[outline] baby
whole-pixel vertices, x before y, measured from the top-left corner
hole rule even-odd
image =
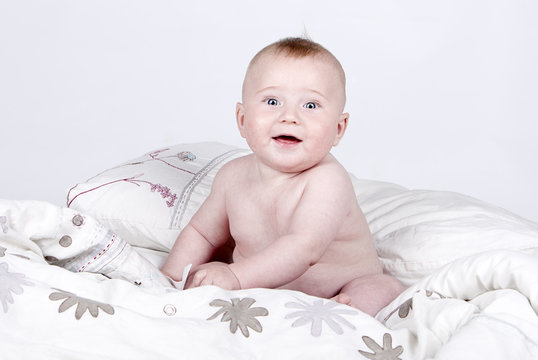
[[[265,47],[252,60],[247,70],[243,85],[242,102],[236,105],[236,119],[240,133],[254,153],[231,161],[222,167],[215,178],[210,195],[180,234],[162,268],[164,274],[179,282],[185,265],[194,264],[186,283],[186,288],[208,285],[216,285],[225,289],[268,288],[293,289],[353,306],[373,316],[403,290],[397,279],[383,273],[366,220],[359,206],[348,174],[341,164],[328,152],[337,145],[345,133],[350,114],[343,113],[345,102],[345,74],[338,60],[327,50],[317,43],[301,38],[288,38]],[[210,261],[214,253],[233,239],[235,243],[232,263]]]

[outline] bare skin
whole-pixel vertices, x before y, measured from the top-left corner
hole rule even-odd
[[[211,194],[178,237],[161,271],[175,280],[180,280],[185,266],[192,263],[193,267],[185,288],[216,284],[224,289],[240,289],[261,287],[290,289],[333,300],[356,307],[373,316],[397,296],[403,289],[397,280],[383,273],[366,220],[358,204],[348,173],[328,151],[338,143],[345,132],[349,115],[342,112],[345,101],[342,79],[332,60],[323,56],[295,58],[270,53],[261,57],[250,69],[245,80],[243,102],[237,105],[237,122],[241,135],[246,138],[253,154],[231,161],[220,170],[214,181]],[[232,263],[209,261],[215,252],[231,239],[235,241]]]

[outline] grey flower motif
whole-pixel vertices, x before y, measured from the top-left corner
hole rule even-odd
[[[383,321],[387,321],[394,313],[398,312],[398,316],[402,319],[407,317],[412,309],[413,309],[413,298],[410,298],[407,300],[394,310],[390,313],[387,316]],[[447,298],[441,294],[437,292],[428,290],[424,290],[427,297],[432,297],[430,296],[436,295],[441,299]],[[421,291],[422,290],[419,290],[415,293],[420,293]]]
[[[222,308],[206,320],[212,320],[223,314],[220,322],[230,321],[230,329],[231,333],[235,334],[238,327],[245,337],[249,337],[249,327],[257,332],[261,332],[263,329],[261,323],[254,317],[261,316],[267,316],[269,313],[266,308],[260,307],[251,308],[255,300],[247,297],[242,299],[236,298],[231,299],[231,302],[218,299],[212,301],[209,305]]]
[[[7,225],[7,217],[5,216],[0,216],[0,227],[3,233],[5,234],[7,233],[9,229]]]
[[[87,310],[95,319],[98,315],[100,309],[109,314],[112,315],[114,314],[114,309],[111,305],[102,303],[85,298],[77,296],[72,293],[60,290],[58,292],[54,292],[49,295],[49,300],[55,301],[65,299],[60,306],[58,312],[62,313],[76,304],[77,306],[75,313],[75,317],[78,321]]]
[[[4,313],[7,313],[8,309],[8,303],[14,304],[14,300],[12,294],[21,295],[24,290],[22,286],[33,286],[33,283],[24,279],[26,275],[18,273],[10,273],[8,270],[8,263],[0,263],[0,301],[2,304]]]
[[[297,318],[290,326],[295,327],[302,326],[311,323],[311,333],[314,337],[318,337],[321,335],[323,322],[325,322],[333,331],[339,335],[343,334],[344,330],[340,324],[344,325],[351,329],[356,330],[355,326],[347,320],[342,315],[353,315],[357,314],[357,311],[344,308],[336,308],[342,305],[333,301],[321,299],[314,300],[313,305],[299,299],[297,300],[300,302],[289,302],[284,305],[289,308],[300,309],[300,311],[292,312],[285,316],[286,319]]]
[[[410,298],[407,300],[394,310],[390,313],[387,316],[383,321],[387,321],[394,313],[398,312],[398,316],[402,319],[407,317],[412,309],[413,309],[413,298]]]
[[[383,348],[379,345],[371,338],[367,336],[363,336],[362,338],[367,347],[375,353],[364,352],[366,351],[359,350],[359,353],[365,357],[372,360],[401,360],[398,356],[403,353],[403,346],[397,346],[396,348],[392,348],[392,338],[389,333],[385,333],[383,337]]]

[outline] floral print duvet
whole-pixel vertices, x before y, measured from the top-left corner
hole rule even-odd
[[[228,291],[212,286],[181,291],[161,276],[157,266],[145,257],[143,249],[137,249],[87,215],[42,202],[0,200],[0,346],[2,359],[341,359],[375,359],[380,360],[413,359],[534,359],[538,358],[538,280],[538,253],[533,249],[522,251],[497,250],[480,253],[453,261],[413,284],[374,318],[350,307],[295,291],[263,289]]]

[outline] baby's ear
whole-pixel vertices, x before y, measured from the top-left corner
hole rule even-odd
[[[340,117],[339,121],[337,125],[337,131],[333,144],[333,146],[337,146],[340,141],[344,135],[345,131],[346,131],[347,125],[349,118],[349,113],[344,113],[340,115]]]
[[[236,108],[236,119],[238,128],[240,133],[243,138],[245,138],[245,134],[244,123],[245,118],[244,105],[241,103],[237,103]]]

